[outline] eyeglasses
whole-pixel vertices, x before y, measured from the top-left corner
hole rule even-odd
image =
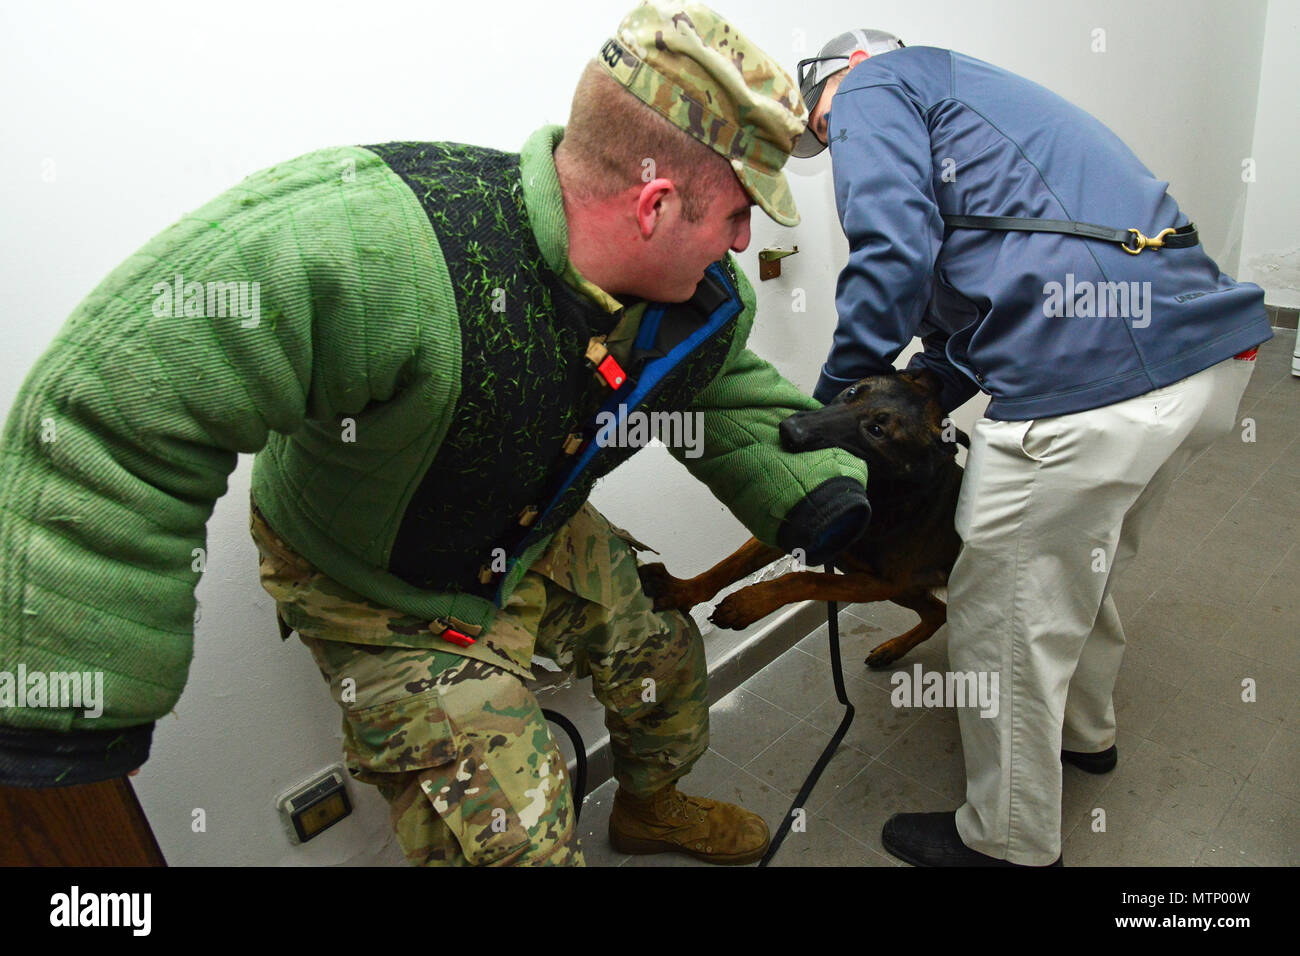
[[[850,54],[844,54],[812,57],[799,61],[797,65],[797,78],[800,89],[805,89],[805,83],[808,79],[808,75],[813,71],[808,68],[820,62],[839,60],[849,62]],[[900,49],[906,46],[900,38],[897,42]]]
[[[809,58],[799,61],[797,65],[797,81],[801,91],[806,89],[806,85],[809,81],[809,75],[814,72],[811,68],[817,63],[836,60],[841,60],[847,63],[850,58],[846,55],[836,55],[834,56],[822,56]]]

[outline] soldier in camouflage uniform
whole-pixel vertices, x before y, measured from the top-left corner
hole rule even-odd
[[[355,778],[376,785],[389,802],[398,839],[411,864],[582,864],[565,764],[534,696],[517,676],[473,654],[476,648],[416,649],[386,645],[390,634],[427,626],[367,600],[324,575],[288,549],[253,507],[252,530],[261,554],[261,583],[276,598],[283,628],[299,632],[343,710],[346,761]],[[635,549],[641,546],[587,504],[552,538],[491,624],[495,641],[512,631],[521,645],[580,677],[591,676],[594,695],[605,705],[619,791],[610,829],[616,850],[653,853],[674,845],[711,862],[744,863],[757,859],[769,843],[765,821],[746,810],[679,793],[674,785],[708,746],[707,671],[701,637],[692,619],[676,611],[656,612],[640,586]],[[801,102],[787,76],[725,23],[699,6],[663,10],[647,4],[630,14],[598,58],[605,71],[639,99],[726,157],[746,190],[781,224],[799,221],[781,169],[789,150],[751,133],[745,125],[710,122],[696,104],[736,98],[796,135],[802,131]],[[648,806],[637,806],[631,796],[648,795]],[[619,329],[607,341],[614,350]]]

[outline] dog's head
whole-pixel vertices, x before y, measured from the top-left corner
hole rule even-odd
[[[797,413],[781,422],[780,430],[781,445],[789,453],[837,447],[864,459],[880,476],[905,481],[924,482],[938,474],[939,469],[956,453],[957,443],[969,447],[969,437],[960,430],[943,424],[945,414],[937,401],[943,385],[939,377],[929,370],[910,370],[863,379],[848,387],[822,409]]]

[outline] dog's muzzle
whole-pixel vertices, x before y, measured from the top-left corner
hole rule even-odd
[[[804,415],[801,413],[790,416],[781,422],[779,428],[779,436],[782,448],[787,452],[793,453],[807,450],[813,439],[813,430]]]

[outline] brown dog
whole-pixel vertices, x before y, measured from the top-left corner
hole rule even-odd
[[[917,612],[922,620],[908,632],[876,646],[865,661],[871,667],[886,667],[934,634],[946,621],[946,606],[930,590],[945,585],[961,544],[954,527],[954,514],[963,471],[954,461],[957,443],[969,447],[969,436],[949,424],[936,400],[941,383],[931,371],[906,371],[863,379],[846,389],[823,409],[799,413],[781,422],[780,435],[783,448],[794,453],[837,446],[868,462],[867,495],[873,509],[866,533],[834,560],[843,575],[801,570],[749,586],[726,597],[709,619],[720,627],[740,629],[790,603],[809,599],[855,603],[890,601]],[[783,552],[752,539],[731,556],[699,576],[686,580],[671,577],[661,563],[641,567],[642,583],[658,609],[688,610],[736,581],[776,560]]]

